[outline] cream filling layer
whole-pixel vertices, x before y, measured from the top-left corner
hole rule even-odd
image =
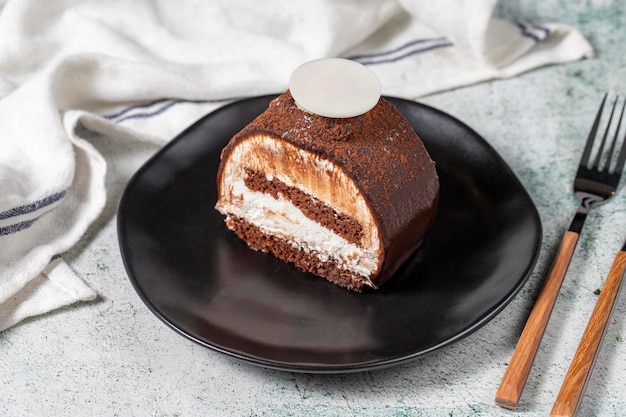
[[[235,203],[221,204],[218,208],[222,214],[229,214],[240,217],[253,224],[266,234],[280,238],[288,242],[296,248],[310,254],[314,253],[320,261],[325,262],[332,260],[340,267],[354,272],[367,278],[377,271],[378,265],[378,258],[375,251],[361,248],[350,242],[305,216],[301,211],[290,202],[282,199],[275,199],[269,194],[249,190],[242,179],[232,184],[232,189]]]

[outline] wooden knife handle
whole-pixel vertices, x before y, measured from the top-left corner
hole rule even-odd
[[[613,264],[580,342],[550,414],[551,417],[567,416],[571,417],[576,415],[594,364],[607,325],[621,286],[626,268],[626,251],[620,251],[616,256]]]
[[[549,319],[578,240],[579,232],[567,231],[564,235],[550,270],[528,319],[496,394],[495,403],[502,407],[514,410],[518,408],[519,400]]]

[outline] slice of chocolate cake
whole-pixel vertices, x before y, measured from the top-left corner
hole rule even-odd
[[[270,103],[268,109],[232,138],[223,150],[217,178],[218,196],[217,209],[226,216],[226,225],[254,249],[271,253],[282,260],[351,290],[360,291],[367,287],[378,289],[418,247],[435,216],[439,192],[439,185],[435,167],[423,144],[405,118],[388,102],[378,97],[371,109],[362,114],[349,117],[327,117],[303,109],[289,90]]]

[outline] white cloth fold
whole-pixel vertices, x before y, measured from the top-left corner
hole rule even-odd
[[[330,0],[254,2],[239,0],[197,2],[156,0],[117,1],[9,0],[0,5],[0,331],[33,316],[76,302],[94,299],[97,294],[63,262],[63,253],[74,245],[100,213],[108,197],[105,189],[106,161],[80,133],[83,126],[110,138],[147,139],[163,143],[221,100],[285,91],[291,70],[311,59],[334,56],[348,57],[369,66],[381,79],[384,94],[411,98],[500,77],[510,77],[547,64],[561,63],[593,56],[592,47],[575,28],[555,23],[510,22],[493,16],[497,0],[444,0],[436,2],[413,0]]]

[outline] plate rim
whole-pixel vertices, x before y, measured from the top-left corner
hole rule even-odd
[[[130,191],[145,172],[151,168],[168,150],[210,118],[233,107],[239,106],[254,100],[270,100],[280,94],[268,94],[235,100],[208,113],[191,124],[156,152],[136,170],[127,183],[118,204],[117,216],[117,225],[118,245],[125,270],[132,286],[141,300],[156,317],[170,328],[187,339],[206,348],[224,354],[228,357],[256,366],[281,371],[317,374],[338,374],[360,372],[386,368],[406,363],[458,342],[480,329],[498,315],[518,294],[530,278],[539,258],[543,237],[543,227],[537,207],[526,189],[515,173],[490,143],[472,128],[457,118],[441,110],[426,104],[404,98],[391,96],[382,96],[393,104],[398,103],[409,106],[416,106],[447,119],[469,133],[475,141],[479,142],[482,148],[490,153],[490,157],[499,163],[505,170],[510,180],[515,182],[529,208],[537,238],[534,242],[533,256],[529,259],[525,269],[516,286],[510,289],[507,296],[499,301],[489,313],[478,318],[460,332],[427,348],[405,355],[369,362],[342,364],[304,364],[259,358],[251,354],[247,354],[225,348],[201,339],[181,328],[164,314],[153,302],[144,290],[133,273],[126,253],[123,228],[124,213]]]

